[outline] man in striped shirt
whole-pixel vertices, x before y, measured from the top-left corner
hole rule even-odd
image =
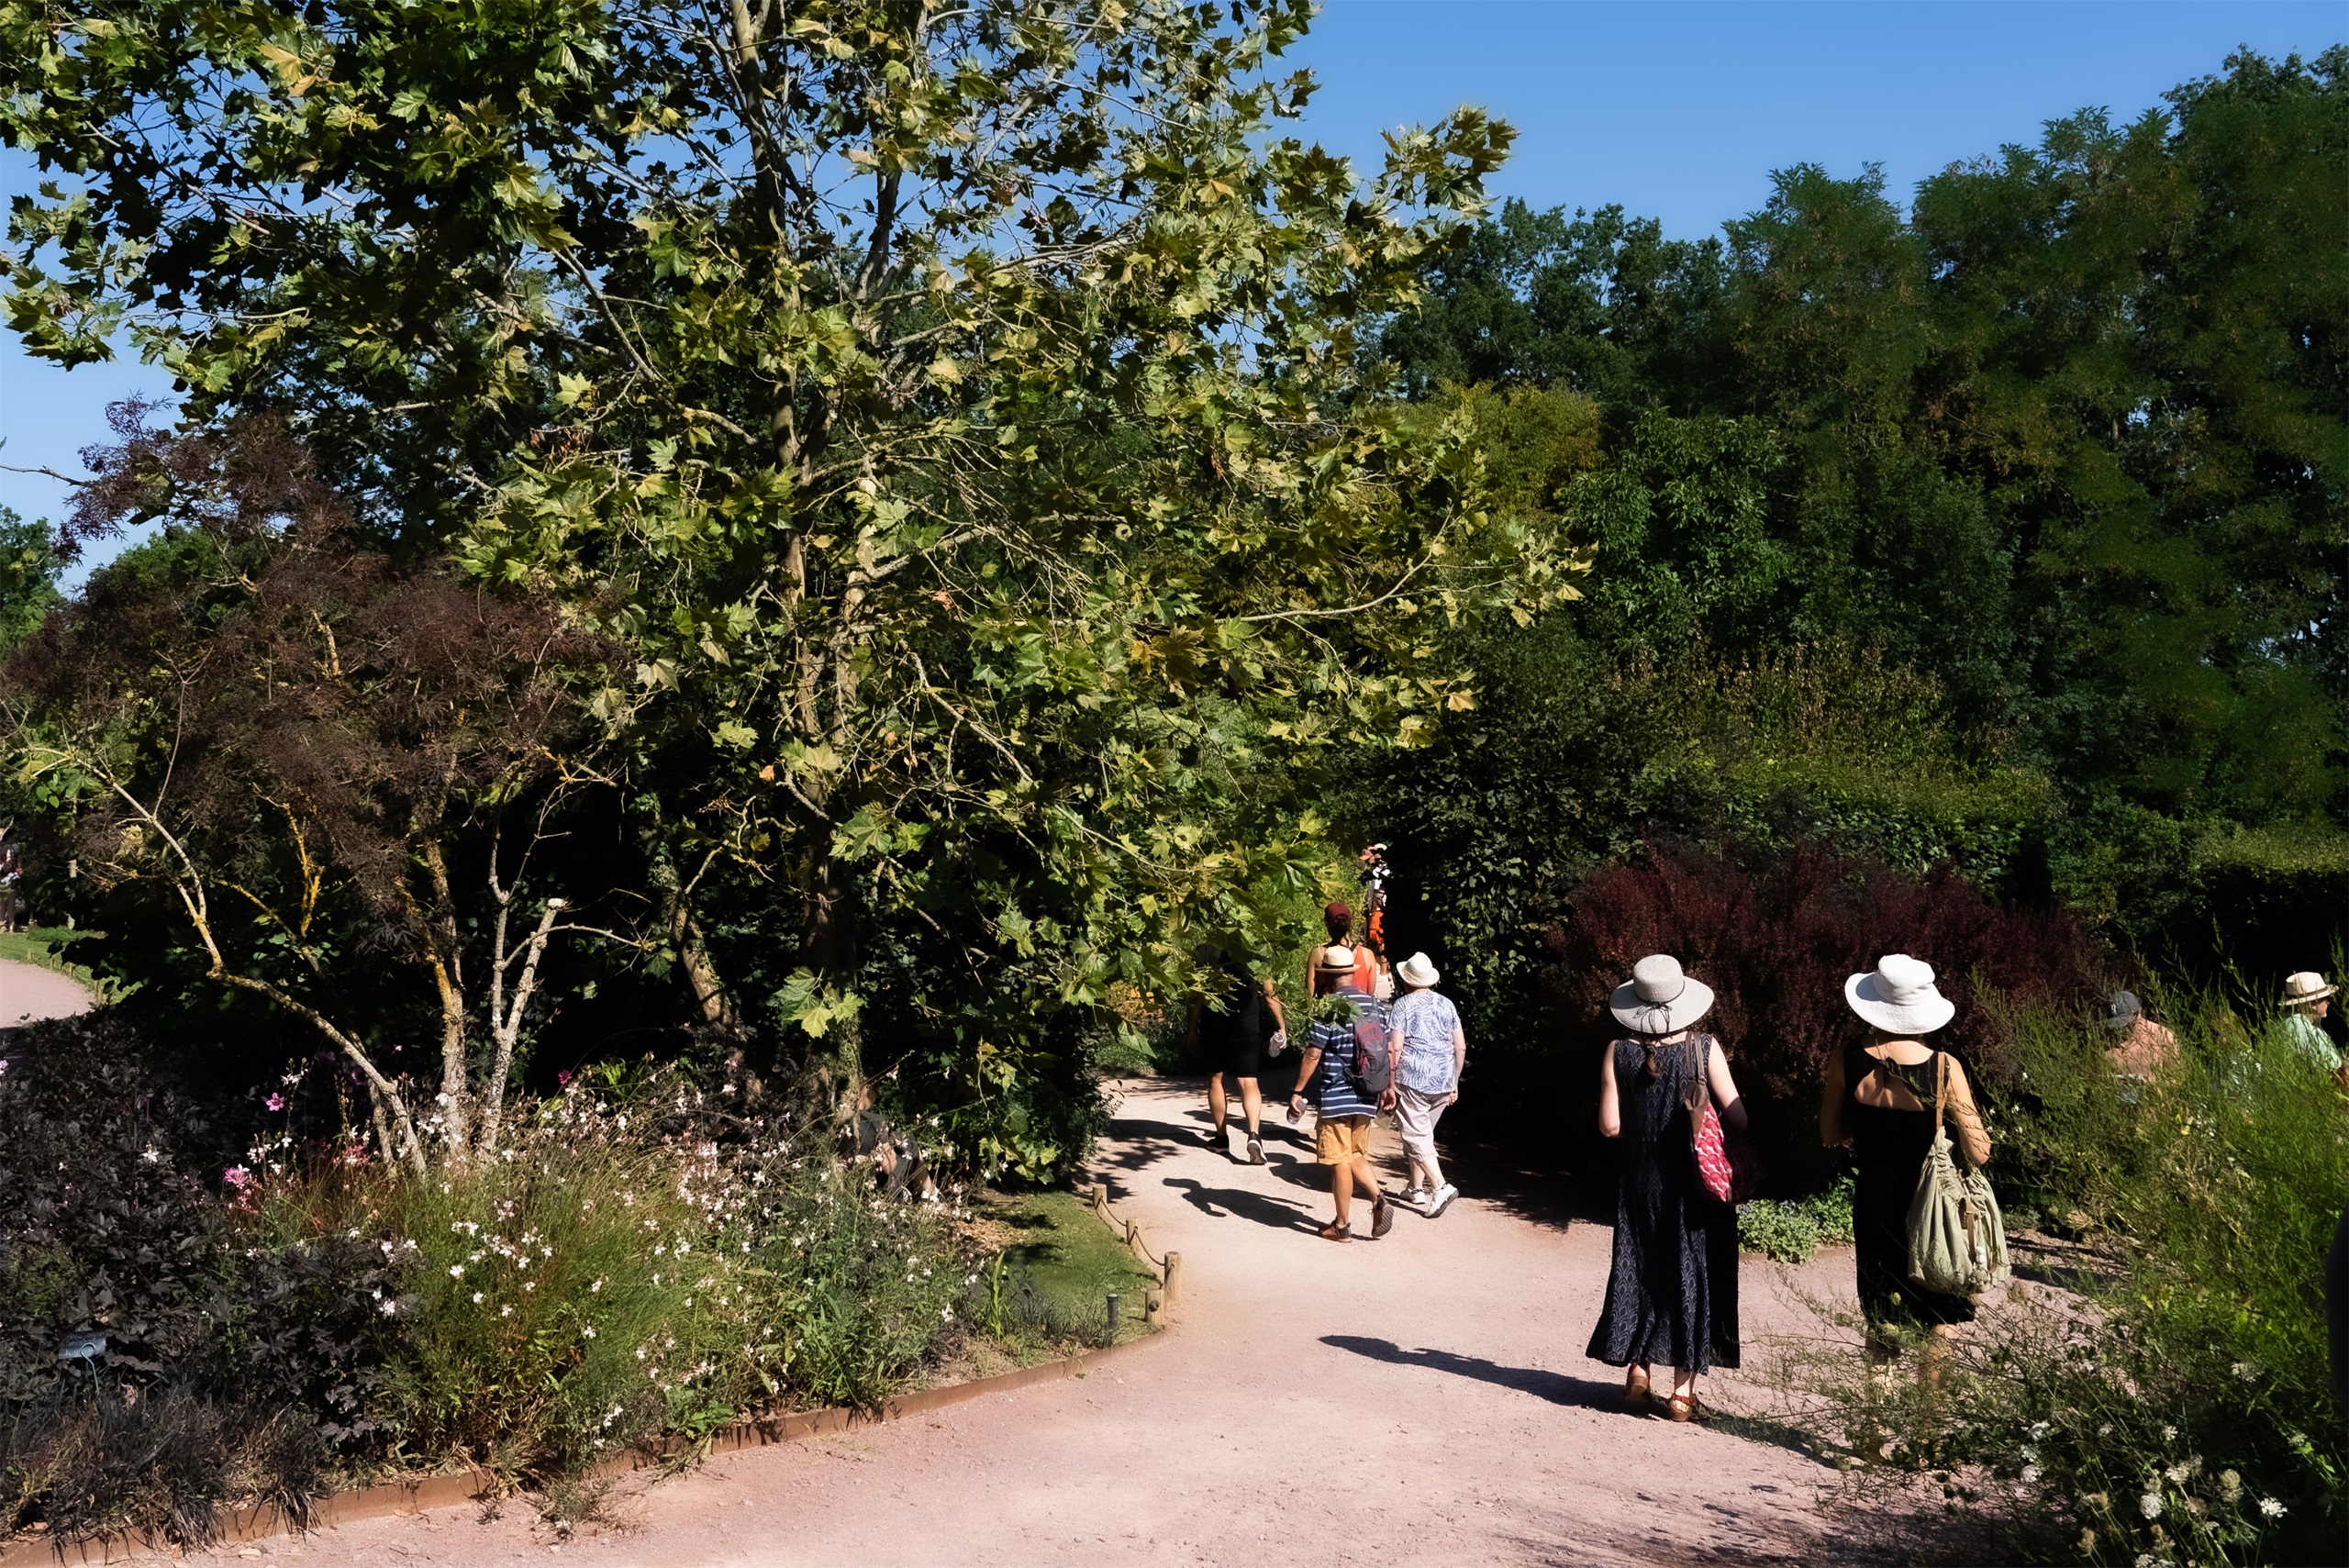
[[[1319,1232],[1326,1240],[1350,1241],[1351,1202],[1356,1184],[1373,1199],[1373,1239],[1385,1236],[1394,1224],[1390,1205],[1380,1191],[1369,1160],[1369,1138],[1373,1121],[1392,1083],[1393,1050],[1386,1006],[1354,983],[1355,953],[1346,946],[1332,946],[1323,949],[1314,971],[1315,1014],[1299,1065],[1298,1086],[1291,1100],[1290,1120],[1297,1120],[1309,1100],[1318,1114],[1316,1142],[1318,1162],[1330,1168],[1336,1219]]]

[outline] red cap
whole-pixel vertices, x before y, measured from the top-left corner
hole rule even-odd
[[[1325,906],[1325,917],[1331,919],[1350,919],[1352,913],[1349,906],[1343,901],[1333,901]]]

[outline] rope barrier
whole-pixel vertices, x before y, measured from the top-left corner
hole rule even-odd
[[[1167,1307],[1179,1296],[1181,1275],[1181,1253],[1172,1251],[1161,1257],[1151,1252],[1141,1222],[1130,1218],[1120,1221],[1109,1208],[1108,1183],[1093,1183],[1086,1195],[1092,1211],[1114,1232],[1121,1234],[1129,1251],[1154,1278],[1156,1287],[1144,1292],[1144,1322],[1151,1328],[1164,1327]]]

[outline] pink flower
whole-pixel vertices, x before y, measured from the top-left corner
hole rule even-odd
[[[241,1191],[250,1185],[253,1179],[248,1168],[242,1165],[228,1167],[224,1173],[224,1181],[230,1188]]]
[[[569,1070],[558,1072],[557,1078],[559,1087],[567,1087],[573,1075]]]
[[[272,1093],[264,1102],[267,1109],[272,1112],[283,1111],[286,1103],[282,1094]]]

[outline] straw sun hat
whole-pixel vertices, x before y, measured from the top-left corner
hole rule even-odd
[[[1323,947],[1317,967],[1321,973],[1336,975],[1351,975],[1354,971],[1357,960],[1354,950],[1341,943]]]
[[[2284,987],[2282,1005],[2287,1007],[2304,1006],[2335,995],[2338,987],[2327,982],[2321,973],[2315,972],[2298,972],[2288,976]]]
[[[1846,998],[1854,1012],[1870,1024],[1896,1035],[1920,1035],[1941,1029],[1954,1018],[1954,1004],[1937,992],[1932,965],[1905,954],[1894,954],[1882,957],[1876,971],[1849,976],[1845,989]]]
[[[1634,1031],[1646,1034],[1670,1034],[1693,1024],[1711,1009],[1716,996],[1710,987],[1684,974],[1677,959],[1668,955],[1650,955],[1634,965],[1632,981],[1616,988],[1609,998],[1609,1008],[1620,1022]]]
[[[1440,973],[1425,953],[1419,951],[1397,966],[1396,974],[1405,984],[1420,988],[1432,987],[1440,980]]]

